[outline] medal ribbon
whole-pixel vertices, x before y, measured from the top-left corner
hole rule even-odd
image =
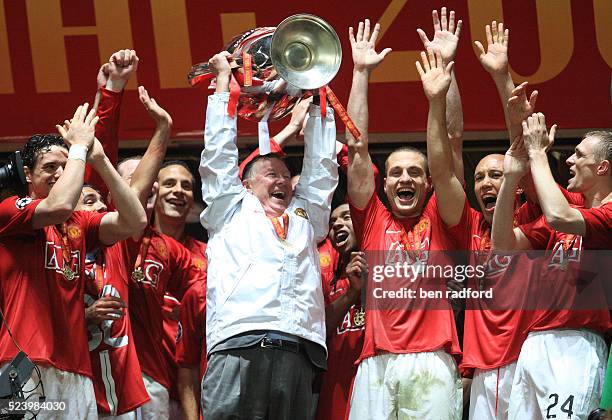
[[[144,273],[144,263],[151,241],[152,232],[149,230],[143,237],[139,251],[135,263],[133,272],[139,271]]]
[[[66,225],[67,224],[63,223],[57,227],[60,233],[60,237],[62,242],[62,261],[63,263],[62,270],[67,267],[68,269],[72,270],[73,265],[77,268],[79,265],[77,259],[77,257],[72,255],[72,252],[66,229]]]
[[[359,139],[362,135],[350,117],[347,112],[334,93],[327,85],[325,88],[328,100],[333,109],[337,112],[341,119],[344,124],[351,134],[355,139]],[[323,107],[323,102],[321,102],[321,106]]]
[[[287,236],[288,230],[289,218],[288,214],[284,213],[281,218],[282,218],[283,222],[283,226],[282,227],[280,223],[278,217],[274,217],[270,218],[272,224],[277,235],[281,240],[285,240]]]
[[[243,86],[247,87],[252,86],[253,76],[252,61],[252,57],[248,52],[244,51],[242,55],[243,61],[244,79]]]
[[[97,260],[92,268],[94,268],[95,284],[97,288],[97,295],[102,298],[102,294],[106,281],[106,273],[104,263],[99,264]]]
[[[420,253],[422,249],[420,233],[414,229],[410,232],[406,232],[406,229],[402,226],[401,238],[400,239],[404,246],[404,249],[412,256],[416,258]],[[419,225],[417,224],[415,227]]]

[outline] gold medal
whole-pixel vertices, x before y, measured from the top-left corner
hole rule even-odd
[[[136,267],[138,268],[135,268],[131,275],[131,279],[137,282],[141,282],[145,277],[144,273],[141,267]]]
[[[364,325],[365,323],[365,312],[363,308],[359,308],[355,313],[353,318],[354,324],[355,326],[360,327]]]
[[[64,266],[62,269],[62,273],[65,278],[69,281],[70,281],[74,280],[75,276],[75,274],[73,270],[69,267],[68,266]]]

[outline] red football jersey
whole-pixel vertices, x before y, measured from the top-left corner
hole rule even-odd
[[[206,307],[206,276],[204,276],[204,281],[193,286],[186,292],[181,303],[181,312],[182,338],[178,343],[176,349],[176,361],[179,366],[190,367],[200,365],[199,375],[201,380],[206,369],[207,360],[206,355],[205,329],[206,317],[205,313]],[[206,243],[187,237],[184,245],[191,252],[194,263],[205,273],[207,268],[206,251]]]
[[[574,205],[582,214],[586,225],[586,233],[584,237],[555,231],[548,225],[544,216],[531,223],[519,226],[530,242],[533,248],[552,251],[541,268],[540,279],[533,287],[537,296],[541,296],[545,303],[539,306],[560,302],[566,307],[573,305],[582,308],[586,302],[590,307],[601,309],[583,310],[572,310],[568,309],[554,310],[554,308],[538,310],[530,326],[531,331],[540,331],[561,328],[586,328],[605,333],[609,331],[612,325],[606,303],[604,293],[592,288],[585,290],[589,283],[582,283],[580,268],[582,264],[593,267],[598,263],[591,260],[585,261],[583,256],[592,257],[592,255],[584,254],[583,250],[611,249],[612,217],[612,203],[607,203],[598,208],[587,209]],[[601,285],[590,286],[597,287]]]
[[[203,274],[193,261],[190,253],[185,247],[175,240],[148,227],[139,241],[127,240],[123,242],[127,245],[128,265],[133,271],[140,258],[141,264],[139,272],[143,277],[139,281],[137,276],[132,276],[132,282],[130,286],[130,315],[135,343],[142,371],[169,390],[170,384],[169,372],[163,348],[159,344],[163,342],[164,334],[162,309],[166,292],[170,293],[178,299],[181,299],[185,291],[194,283],[202,280]]]
[[[337,251],[333,246],[328,236],[323,242],[318,245],[318,246],[321,274],[324,278],[332,279],[337,268],[339,261],[339,255]]]
[[[140,367],[132,334],[130,319],[127,310],[121,319],[103,321],[100,325],[88,324],[89,348],[93,374],[93,379],[98,411],[110,415],[119,415],[133,410],[150,400],[143,382]],[[117,244],[109,248],[105,248],[95,254],[94,258],[86,262],[86,284],[85,305],[90,306],[98,299],[105,296],[119,297],[129,306],[128,274],[130,270],[126,266],[121,244]]]
[[[537,280],[539,272],[526,255],[502,256],[493,255],[486,259],[491,244],[490,235],[491,228],[481,213],[470,208],[467,223],[463,228],[470,232],[468,243],[460,245],[464,248],[474,252],[482,252],[483,261],[478,261],[475,253],[470,255],[470,264],[474,266],[480,264],[485,264],[487,276],[482,279],[470,279],[467,285],[473,289],[493,289],[493,301],[482,302],[478,299],[472,299],[467,302],[465,314],[463,345],[463,355],[461,369],[463,376],[472,377],[474,368],[485,370],[504,366],[517,360],[523,343],[527,336],[531,312],[519,310],[528,297],[528,286],[531,279]],[[527,221],[532,217],[537,217],[540,209],[536,206],[525,204],[515,214],[515,221]],[[509,308],[496,309],[505,306]]]
[[[170,390],[170,398],[178,401],[178,391],[176,387],[177,370],[176,353],[177,342],[182,339],[182,327],[179,321],[182,308],[181,302],[169,293],[165,293],[162,306],[163,328],[164,332],[163,337],[162,346],[168,372],[168,377],[171,385]]]
[[[416,302],[400,299],[393,303],[376,301],[375,289],[381,286],[373,280],[372,273],[375,265],[402,263],[430,264],[429,251],[450,250],[456,249],[456,242],[462,242],[462,238],[453,238],[438,214],[435,193],[429,200],[420,217],[400,219],[395,218],[374,193],[364,209],[359,209],[349,203],[356,236],[360,244],[360,249],[366,253],[370,267],[367,286],[368,294],[366,305],[365,335],[362,354],[360,360],[385,352],[401,354],[434,351],[441,349],[455,355],[460,354],[453,312],[449,302],[443,298],[436,301],[433,306],[412,309],[408,306]],[[445,296],[446,282],[441,279],[429,279],[424,283],[421,275],[412,281],[404,279],[386,280],[385,286],[394,290],[410,289],[419,294],[419,290],[432,290]],[[438,253],[436,265],[453,265],[453,261]],[[466,223],[468,206],[467,201],[459,225]],[[411,238],[408,245],[415,248],[407,250],[405,237]],[[372,264],[371,258],[378,260],[376,264]],[[416,305],[423,305],[423,302],[417,300]],[[384,306],[390,304],[396,307]]]
[[[360,302],[350,307],[341,324],[337,327],[332,335],[327,337],[328,359],[328,370],[323,375],[317,411],[317,419],[324,420],[333,420],[344,419],[350,399],[351,387],[358,369],[355,363],[359,358],[362,349],[364,333],[364,315]],[[322,274],[322,283],[325,305],[328,306],[348,291],[350,286],[348,278],[344,276],[337,279],[332,271]]]
[[[0,203],[0,295],[4,315],[16,341],[33,362],[90,377],[92,376],[87,342],[86,325],[83,307],[85,281],[84,267],[86,251],[100,247],[98,231],[100,222],[104,214],[88,212],[74,212],[62,226],[49,226],[36,230],[32,229],[32,218],[40,199],[10,197]],[[4,326],[0,331],[0,362],[5,363],[15,357],[18,351]],[[62,272],[66,267],[66,275]]]

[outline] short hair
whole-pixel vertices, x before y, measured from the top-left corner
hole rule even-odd
[[[270,153],[263,155],[259,155],[254,158],[245,166],[242,179],[244,180],[251,179],[254,174],[254,168],[256,163],[262,161],[270,161],[274,159],[279,160],[284,163],[284,160],[278,154],[274,153]]]
[[[101,193],[99,189],[95,186],[93,184],[85,183],[82,186],[82,191],[85,188],[90,188],[94,190],[99,194],[101,195]]]
[[[585,134],[583,138],[590,137],[596,137],[600,139],[600,141],[595,148],[594,153],[595,157],[601,161],[608,160],[612,165],[612,132],[608,131],[590,131]]]
[[[428,177],[429,175],[428,163],[427,156],[423,152],[416,148],[409,146],[403,146],[391,152],[387,157],[385,161],[385,177],[387,176],[388,170],[388,163],[389,159],[393,154],[401,152],[412,152],[420,155],[423,159],[425,166],[425,172]]]
[[[191,176],[192,180],[192,184],[194,184],[195,186],[196,181],[195,177],[192,172],[190,168],[186,162],[182,160],[170,160],[163,162],[160,168],[160,171],[165,168],[171,166],[180,166],[187,170],[187,171]]]
[[[68,149],[61,136],[53,134],[36,134],[28,139],[21,153],[24,166],[33,169],[41,154],[50,151],[52,146],[59,146]]]

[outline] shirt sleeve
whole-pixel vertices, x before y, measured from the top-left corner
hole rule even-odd
[[[34,200],[29,197],[20,198],[15,196],[6,199],[0,203],[0,236],[7,236],[17,234],[31,233],[34,232],[32,221],[36,208],[42,200]]]
[[[351,202],[349,196],[349,207],[354,230],[357,240],[362,250],[367,249],[372,234],[381,229],[379,220],[383,216],[383,212],[386,210],[384,206],[380,201],[375,190],[370,199],[364,208],[360,209]]]
[[[519,228],[525,235],[530,242],[534,250],[546,250],[551,238],[554,234],[554,230],[550,227],[546,221],[545,216],[542,215],[534,221],[526,224],[520,225]]]
[[[119,139],[118,138],[120,111],[123,96],[123,92],[114,92],[103,87],[99,89],[101,96],[96,115],[100,118],[96,125],[95,132],[96,138],[101,142],[106,155],[114,167],[118,162]],[[85,182],[94,186],[101,192],[102,196],[106,196],[108,190],[106,186],[99,175],[94,171],[90,165],[86,165]]]
[[[176,351],[176,360],[178,365],[184,367],[190,367],[199,366],[204,348],[205,324],[205,309],[206,303],[205,292],[205,284],[198,284],[191,288],[185,294],[181,303],[181,312],[182,338],[177,344]]]
[[[303,202],[314,230],[315,242],[321,242],[328,234],[328,223],[331,207],[331,201],[338,182],[338,166],[335,159],[336,155],[335,151],[336,129],[333,111],[328,106],[325,121],[321,118],[320,106],[311,105],[310,113],[304,133],[305,141],[303,164],[301,175],[295,190],[295,197]]]
[[[585,242],[589,249],[612,249],[612,203],[607,203],[600,207],[587,209],[583,208],[578,209],[581,213],[584,219],[586,227],[585,237]]]
[[[193,286],[200,282],[206,281],[206,272],[203,268],[198,266],[192,257],[192,253],[179,243],[175,242],[172,246],[175,250],[173,258],[174,262],[174,266],[172,269],[172,275],[168,287],[170,293],[181,301],[186,292]]]
[[[211,233],[223,227],[225,219],[231,216],[231,211],[243,198],[248,193],[240,181],[238,163],[238,150],[235,142],[237,137],[236,117],[232,118],[228,115],[227,110],[229,99],[229,93],[216,93],[208,97],[208,105],[206,113],[205,134],[205,146],[202,152],[199,170],[202,181],[202,197],[207,206],[201,215],[201,224]]]

